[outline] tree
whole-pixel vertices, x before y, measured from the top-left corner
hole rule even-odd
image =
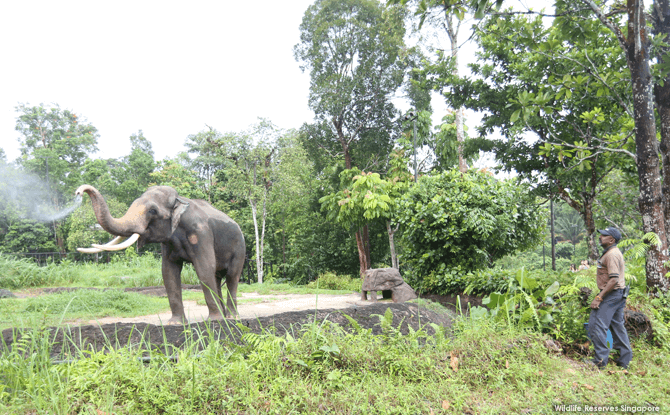
[[[505,181],[497,180],[489,174],[472,169],[464,174],[457,170],[447,171],[434,176],[423,176],[400,201],[398,220],[403,229],[404,263],[410,267],[409,281],[426,289],[437,288],[445,275],[455,270],[473,270],[480,269],[509,254],[527,249],[534,246],[541,241],[545,225],[542,210],[526,187],[515,181]]]
[[[69,110],[63,110],[58,105],[46,106],[42,104],[38,106],[29,106],[25,104],[21,104],[16,107],[17,114],[16,129],[21,135],[19,139],[21,152],[20,163],[25,169],[38,175],[48,182],[49,186],[60,194],[69,194],[78,186],[80,171],[88,155],[97,151],[97,145],[98,133],[96,128],[90,124],[82,117]],[[46,180],[47,165],[49,172],[49,180]]]
[[[322,151],[343,156],[345,169],[350,169],[355,166],[365,169],[384,160],[392,148],[392,136],[399,126],[394,121],[399,115],[392,102],[393,95],[403,83],[406,63],[402,55],[405,50],[404,39],[403,9],[396,7],[383,8],[376,0],[319,0],[307,9],[300,27],[300,43],[294,47],[295,59],[300,62],[302,70],[309,70],[311,82],[308,106],[315,112],[316,121],[314,125],[304,129],[307,141]],[[370,266],[370,246],[367,226],[356,234],[361,276]]]
[[[281,261],[284,271],[288,266],[287,261],[288,249],[288,244],[294,242],[301,227],[313,232],[314,219],[310,214],[310,194],[315,191],[315,185],[313,163],[309,160],[306,151],[300,143],[297,131],[291,131],[279,137],[279,149],[277,157],[278,170],[271,194],[270,212],[273,216],[279,229],[274,233],[281,232]]]
[[[656,135],[655,104],[661,114],[662,121],[670,121],[669,90],[666,86],[670,77],[667,56],[663,53],[668,48],[666,41],[668,23],[664,20],[670,13],[670,0],[655,0],[653,26],[647,25],[647,15],[644,11],[643,0],[627,0],[626,7],[621,7],[620,3],[602,4],[593,0],[556,0],[557,27],[561,27],[565,22],[584,23],[587,32],[593,20],[587,17],[592,16],[615,37],[619,47],[616,51],[609,51],[610,56],[624,58],[630,73],[630,84],[632,100],[632,117],[634,121],[635,157],[639,183],[638,206],[643,219],[643,233],[657,232],[660,243],[647,251],[646,271],[647,285],[651,291],[667,292],[670,288],[670,281],[665,276],[667,270],[664,264],[668,261],[668,241],[666,233],[666,213],[670,215],[670,210],[665,208],[663,202],[663,192],[658,153],[659,146]],[[494,6],[490,0],[469,0],[465,3],[450,2],[449,7],[470,7],[480,19]],[[661,128],[663,148],[670,149],[670,128]],[[565,35],[578,34],[581,30],[572,30],[566,25]],[[652,44],[657,46],[657,55],[653,54]],[[651,62],[658,57],[658,61],[653,68]],[[496,0],[497,8],[502,4],[502,0]],[[654,78],[652,69],[658,74]],[[658,100],[654,95],[655,88]]]
[[[405,33],[402,8],[394,7],[384,8],[374,0],[318,0],[306,10],[300,29],[300,43],[294,47],[295,59],[300,62],[302,71],[309,70],[311,82],[308,106],[315,112],[317,123],[325,128],[315,130],[322,135],[313,137],[321,142],[321,147],[334,153],[338,145],[345,160],[345,168],[349,169],[355,165],[361,167],[371,156],[383,160],[391,149],[390,140],[397,127],[392,121],[399,116],[391,101],[393,95],[402,84],[406,65],[402,55],[405,48],[403,37]],[[375,153],[367,152],[374,147]],[[353,153],[359,151],[358,157]]]
[[[194,170],[198,172],[205,186],[205,191],[207,195],[207,199],[211,204],[213,201],[213,192],[216,186],[216,172],[225,168],[225,161],[217,151],[218,150],[217,143],[221,141],[222,137],[220,133],[211,127],[207,126],[208,130],[202,131],[196,134],[188,135],[185,145],[188,149],[188,153],[196,156],[191,161],[191,165]]]
[[[19,162],[27,171],[35,173],[46,182],[51,194],[53,207],[57,212],[61,208],[63,199],[70,200],[73,191],[79,185],[81,170],[89,154],[97,151],[97,142],[98,134],[97,129],[81,117],[69,110],[62,110],[58,105],[46,106],[42,104],[38,106],[29,106],[25,104],[19,104],[16,108],[17,116],[15,129],[22,135],[19,139],[21,155]],[[64,250],[64,244],[62,239],[58,237],[58,227],[54,221],[54,238],[60,249]]]
[[[407,160],[403,156],[405,152],[401,149],[394,152],[390,162],[391,166],[389,170],[388,179],[382,179],[378,173],[370,172],[366,173],[354,168],[342,171],[340,175],[341,182],[340,191],[329,194],[319,199],[323,210],[327,211],[329,219],[340,224],[347,230],[360,230],[370,222],[381,218],[385,223],[388,236],[392,267],[398,269],[399,265],[395,247],[394,237],[400,224],[394,223],[399,201],[402,195],[409,187],[413,179],[406,167]]]
[[[670,0],[656,0],[654,4],[657,10],[656,29],[658,36],[653,36],[654,31],[647,23],[642,0],[628,0],[626,9],[627,21],[627,34],[624,33],[619,17],[620,12],[617,5],[610,6],[611,12],[605,10],[592,0],[580,0],[581,3],[590,8],[599,21],[615,35],[628,64],[631,75],[632,91],[634,106],[636,162],[638,173],[640,195],[638,201],[639,207],[643,220],[643,229],[645,233],[654,232],[658,234],[660,244],[652,246],[647,252],[646,271],[647,286],[652,291],[660,291],[664,293],[670,290],[670,280],[664,277],[668,270],[664,264],[670,259],[668,252],[668,236],[666,232],[666,213],[670,213],[670,209],[664,208],[656,133],[656,123],[654,109],[655,103],[660,105],[661,121],[666,124],[661,130],[662,141],[666,150],[670,147],[670,102],[668,102],[670,87],[666,85],[670,79],[667,56],[662,52],[667,50],[666,38],[670,24],[664,20],[670,17]],[[659,53],[660,59],[657,69],[661,71],[658,87],[658,102],[654,96],[655,81],[652,75],[651,60],[655,57],[650,53],[652,42],[662,40],[663,46]],[[666,194],[670,189],[670,184],[666,184]]]
[[[199,199],[205,199],[206,195],[199,183],[199,178],[196,172],[184,166],[184,163],[178,157],[174,159],[167,158],[159,162],[154,172],[150,173],[150,176],[153,181],[150,185],[159,185],[170,186],[177,190],[178,194],[186,198]]]
[[[329,219],[340,224],[346,229],[354,229],[358,239],[368,222],[381,217],[389,216],[391,200],[389,196],[390,186],[389,182],[381,179],[378,173],[368,173],[362,172],[355,168],[345,170],[340,174],[343,190],[326,196],[319,200],[322,204],[322,209],[327,210]],[[365,269],[370,268],[370,260],[363,256],[363,252],[359,248],[359,262],[367,264]],[[365,294],[362,292],[362,299],[366,299]]]
[[[220,134],[214,131],[206,138],[216,162],[225,163],[225,187],[227,191],[246,201],[251,209],[255,239],[255,251],[258,282],[263,284],[263,271],[267,216],[275,195],[282,193],[290,194],[296,185],[293,175],[296,163],[309,165],[304,153],[297,142],[296,133],[292,131],[285,132],[263,118],[247,132]]]
[[[152,145],[150,141],[144,137],[142,130],[130,136],[131,148],[131,153],[117,161],[115,166],[112,170],[111,175],[118,184],[113,193],[116,198],[123,203],[129,205],[137,198],[146,191],[152,179],[151,174],[156,167]]]
[[[56,248],[56,244],[54,243],[50,229],[42,223],[29,219],[19,219],[12,222],[4,239],[2,249],[6,252],[53,252]]]
[[[458,77],[459,73],[458,53],[461,46],[458,39],[463,17],[465,10],[461,8],[453,8],[449,1],[441,0],[423,0],[418,3],[417,10],[415,14],[420,16],[419,30],[427,23],[434,28],[443,29],[449,39],[450,47],[450,51],[448,59],[448,65],[453,76]],[[453,124],[456,141],[455,155],[457,156],[458,167],[461,172],[467,171],[466,157],[464,153],[464,145],[466,138],[464,123],[463,107],[459,106],[447,114],[452,118],[450,124]],[[409,0],[389,0],[387,4],[407,4]],[[443,62],[446,56],[443,51],[438,50],[438,54]],[[418,81],[416,83],[425,85],[424,82]]]
[[[602,188],[601,183],[613,168],[634,169],[633,143],[631,139],[633,124],[631,107],[626,88],[625,62],[609,52],[617,46],[612,38],[596,24],[586,28],[582,22],[580,36],[564,31],[568,25],[545,27],[540,17],[529,18],[509,13],[487,17],[474,34],[482,49],[478,55],[479,63],[471,65],[472,70],[480,79],[454,81],[448,88],[453,87],[455,94],[469,94],[465,103],[467,107],[485,112],[476,147],[494,151],[505,170],[517,172],[523,178],[537,184],[539,192],[550,198],[559,197],[580,214],[585,224],[592,260],[598,256],[593,205]],[[491,134],[498,127],[503,137]],[[448,83],[438,79],[436,83],[445,87]],[[500,105],[501,100],[508,100],[507,106]]]

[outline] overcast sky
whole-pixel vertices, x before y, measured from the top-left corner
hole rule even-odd
[[[203,130],[206,124],[222,131],[237,131],[245,129],[260,117],[268,118],[281,128],[297,128],[314,117],[308,107],[309,75],[301,72],[293,56],[293,47],[299,40],[299,28],[304,12],[313,0],[237,2],[204,0],[191,2],[157,1],[20,1],[0,1],[0,56],[4,57],[0,72],[0,144],[10,162],[19,156],[18,134],[14,129],[17,103],[34,105],[55,103],[84,117],[99,130],[98,151],[95,157],[119,157],[130,153],[129,136],[141,129],[153,145],[157,160],[184,150],[183,144],[187,136]],[[463,55],[460,62],[463,66],[468,59]]]
[[[98,157],[120,157],[130,152],[129,136],[140,129],[153,144],[157,158],[177,155],[188,135],[205,129],[205,123],[222,131],[244,130],[259,117],[267,117],[282,128],[297,127],[314,116],[307,106],[309,75],[301,73],[291,49],[299,40],[299,25],[310,0],[243,2],[219,1],[174,2],[168,1],[21,1],[0,2],[0,56],[4,56],[0,79],[0,147],[6,151],[9,161],[18,157],[18,134],[15,130],[15,106],[20,102],[32,105],[56,103],[84,117],[100,131]]]

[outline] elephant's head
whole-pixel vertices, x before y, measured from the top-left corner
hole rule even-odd
[[[177,228],[183,213],[189,207],[189,202],[179,197],[177,193],[173,188],[166,186],[157,186],[149,188],[145,193],[133,202],[124,216],[118,219],[112,217],[105,201],[98,190],[89,185],[81,185],[74,194],[79,195],[86,193],[90,196],[92,204],[98,223],[109,233],[118,237],[104,245],[92,244],[93,248],[78,248],[79,252],[90,253],[100,252],[104,250],[119,250],[127,248],[139,239],[141,244],[149,242],[166,242]],[[119,243],[124,237],[129,237],[125,242]]]

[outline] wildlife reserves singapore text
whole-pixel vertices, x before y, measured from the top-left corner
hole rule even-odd
[[[572,412],[595,413],[615,412],[630,413],[660,413],[660,407],[648,405],[638,406],[621,405],[615,406],[603,406],[581,405],[576,405],[554,405],[554,410],[557,412]]]

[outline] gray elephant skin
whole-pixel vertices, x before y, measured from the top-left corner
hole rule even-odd
[[[192,263],[203,288],[210,319],[220,319],[224,317],[237,317],[237,288],[244,264],[246,251],[245,239],[238,224],[224,213],[217,210],[205,201],[180,197],[175,189],[167,186],[153,186],[133,202],[124,216],[118,219],[113,218],[104,199],[98,190],[89,185],[82,185],[75,191],[76,195],[88,193],[98,222],[107,232],[118,237],[104,245],[95,245],[91,248],[78,248],[80,252],[91,253],[125,249],[137,240],[139,247],[146,243],[161,243],[162,263],[162,275],[172,314],[168,324],[180,324],[188,322],[184,311],[181,288],[181,272],[185,262]],[[221,286],[224,277],[228,291],[226,305],[223,301]],[[129,237],[121,244],[122,237]]]

